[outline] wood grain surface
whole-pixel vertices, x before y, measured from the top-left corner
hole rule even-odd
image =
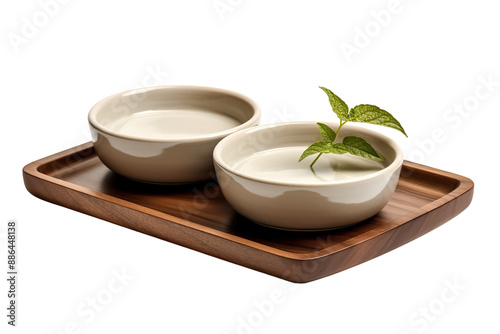
[[[468,178],[429,167],[405,161],[397,189],[387,206],[377,215],[357,225],[343,229],[320,232],[291,232],[272,229],[255,224],[235,212],[224,199],[216,181],[180,186],[144,184],[129,180],[113,173],[102,164],[96,155],[90,142],[31,163],[24,167],[23,172],[26,189],[35,196],[50,202],[106,220],[115,224],[153,236],[250,268],[293,282],[304,283],[331,275],[367,261],[403,245],[429,232],[459,214],[470,204],[473,194],[473,182]]]

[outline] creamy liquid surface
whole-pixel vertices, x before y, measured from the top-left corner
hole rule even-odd
[[[273,149],[255,153],[246,157],[235,164],[234,168],[249,175],[266,179],[272,181],[283,181],[303,183],[317,183],[349,180],[360,178],[381,170],[384,168],[383,162],[359,157],[348,154],[341,155],[331,154],[323,154],[316,162],[312,170],[308,167],[317,156],[310,156],[299,163],[298,160],[302,153],[307,147],[301,146],[299,147],[288,147]]]
[[[211,134],[227,130],[233,128],[242,124],[239,120],[229,115],[212,111],[202,110],[152,110],[137,113],[118,119],[108,126],[110,129],[125,135],[135,136],[152,139],[168,139],[189,138]]]

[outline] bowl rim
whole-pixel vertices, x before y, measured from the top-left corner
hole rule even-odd
[[[242,172],[225,163],[222,158],[222,152],[227,145],[232,141],[237,140],[245,136],[249,133],[257,131],[263,131],[271,128],[291,126],[313,127],[317,128],[317,121],[293,121],[291,122],[285,122],[260,125],[249,129],[241,130],[230,135],[221,140],[216,146],[213,153],[213,157],[214,163],[224,170],[243,178],[261,183],[272,185],[303,187],[328,187],[359,183],[378,178],[384,175],[391,174],[397,170],[403,163],[403,150],[401,146],[391,138],[379,132],[351,124],[344,125],[344,128],[356,128],[357,133],[362,134],[368,134],[377,137],[385,142],[396,151],[396,155],[393,161],[387,166],[381,170],[370,174],[349,180],[330,181],[318,183],[308,182],[280,181],[274,181]],[[337,122],[322,122],[328,125],[335,124],[340,124]]]
[[[261,110],[258,104],[252,99],[245,95],[231,90],[215,87],[191,85],[164,85],[158,86],[136,88],[127,90],[116,93],[106,97],[97,102],[90,110],[88,114],[88,118],[89,124],[97,130],[109,135],[124,139],[142,142],[163,143],[185,143],[200,142],[220,139],[228,135],[238,131],[243,130],[259,122],[261,117]],[[142,93],[157,90],[176,90],[174,89],[190,90],[203,92],[214,92],[229,95],[244,101],[248,103],[253,108],[253,114],[251,118],[237,126],[226,130],[203,135],[181,138],[150,138],[139,136],[124,134],[105,127],[98,122],[96,118],[98,113],[105,104],[121,96],[125,96],[137,93]]]

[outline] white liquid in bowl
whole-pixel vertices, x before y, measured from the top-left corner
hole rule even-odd
[[[296,147],[287,147],[268,150],[263,151],[252,154],[237,162],[233,167],[237,170],[245,174],[265,179],[271,181],[280,181],[306,183],[316,183],[351,180],[361,178],[381,170],[385,167],[384,162],[368,159],[347,154],[342,155],[330,154],[323,154],[316,162],[312,170],[308,167],[317,156],[311,156],[298,163],[298,160],[302,153],[308,146],[298,146]]]
[[[151,110],[135,113],[125,117],[120,118],[107,125],[109,129],[120,133],[124,135],[136,136],[148,139],[172,139],[191,138],[199,136],[207,135],[231,129],[242,124],[239,120],[229,115],[213,111],[201,110]]]

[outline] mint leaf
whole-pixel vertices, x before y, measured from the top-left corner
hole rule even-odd
[[[299,162],[311,155],[313,155],[319,153],[329,153],[331,148],[332,144],[324,141],[318,141],[309,146],[302,154],[300,158],[299,157]]]
[[[349,153],[349,151],[345,145],[341,143],[336,143],[332,145],[329,152],[330,153],[342,155],[341,154]]]
[[[328,89],[320,86],[320,88],[327,94],[332,109],[340,120],[340,123],[336,131],[322,123],[317,123],[322,140],[315,143],[310,146],[302,153],[299,162],[310,155],[319,154],[310,165],[311,170],[316,161],[325,153],[342,154],[348,153],[365,158],[377,160],[385,160],[384,156],[380,156],[370,144],[365,140],[359,137],[353,136],[348,136],[343,139],[342,143],[334,143],[334,142],[344,124],[350,121],[367,123],[385,126],[398,130],[408,137],[400,123],[388,112],[373,105],[361,104],[349,110],[346,103]]]
[[[332,142],[335,140],[336,136],[336,134],[334,130],[333,130],[328,126],[322,123],[317,123],[319,130],[320,133],[324,141],[328,142]]]
[[[338,118],[342,121],[348,121],[349,116],[348,115],[349,112],[347,104],[331,91],[329,89],[320,86],[319,88],[321,88],[327,95],[333,111],[335,112]]]
[[[343,139],[342,144],[345,149],[351,154],[358,156],[375,160],[379,160],[380,161],[385,159],[379,156],[379,155],[367,141],[359,137],[353,136],[348,136]]]
[[[373,124],[380,125],[392,128],[398,130],[408,137],[400,123],[388,112],[379,108],[379,107],[372,105],[363,104],[352,108],[349,114],[349,120],[355,122],[361,122]]]

